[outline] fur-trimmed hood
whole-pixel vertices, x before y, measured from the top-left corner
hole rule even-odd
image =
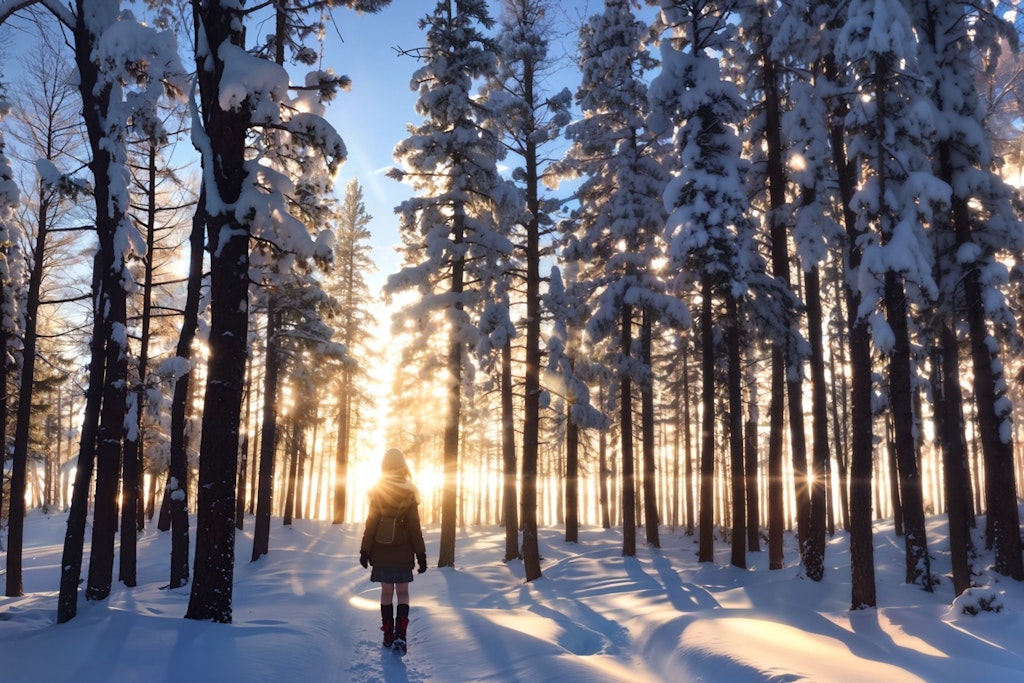
[[[382,515],[389,516],[396,516],[412,505],[419,503],[419,496],[417,487],[411,482],[399,476],[384,474],[370,491],[369,496],[372,504],[376,506]]]

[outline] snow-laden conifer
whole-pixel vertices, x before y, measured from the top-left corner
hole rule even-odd
[[[579,31],[581,82],[574,95],[582,117],[565,128],[565,135],[573,143],[556,170],[564,177],[581,179],[575,197],[578,204],[570,220],[563,221],[564,258],[581,264],[579,279],[587,286],[591,315],[586,326],[587,335],[615,370],[620,387],[619,420],[623,464],[623,511],[632,509],[635,494],[632,448],[633,384],[645,392],[654,390],[650,363],[633,344],[636,328],[648,336],[654,321],[673,327],[685,327],[690,322],[686,308],[670,291],[660,267],[667,253],[662,233],[666,214],[661,198],[668,176],[661,162],[666,149],[661,138],[645,127],[649,111],[646,75],[656,63],[645,47],[651,29],[633,13],[629,2],[607,0],[604,11],[591,17]],[[650,496],[645,494],[647,542],[658,546],[656,512]],[[632,515],[624,513],[624,555],[635,555],[635,526]],[[654,483],[645,478],[645,488]]]
[[[409,126],[409,136],[397,144],[393,154],[402,167],[393,169],[390,176],[409,183],[417,194],[398,207],[405,265],[387,279],[388,292],[414,291],[416,300],[406,305],[396,318],[397,329],[416,330],[414,344],[425,349],[431,335],[447,334],[446,381],[447,402],[444,433],[444,466],[446,482],[442,510],[442,539],[438,565],[453,566],[455,561],[456,476],[458,459],[459,423],[468,349],[475,348],[481,339],[476,317],[494,300],[488,286],[500,279],[505,259],[511,254],[512,244],[503,231],[508,214],[519,219],[522,204],[515,189],[498,175],[497,164],[504,151],[491,119],[492,112],[486,99],[475,92],[476,83],[492,78],[496,65],[494,42],[485,34],[494,23],[483,0],[440,0],[419,25],[426,31],[426,46],[416,52],[422,63],[412,76],[411,87],[419,93],[415,111],[423,118],[421,124]]]
[[[753,244],[744,177],[746,170],[736,129],[747,113],[736,86],[723,78],[717,55],[727,48],[735,29],[727,20],[734,3],[695,1],[662,2],[662,20],[666,29],[661,41],[661,69],[651,86],[652,115],[650,124],[655,133],[672,136],[677,166],[664,193],[664,204],[669,213],[664,230],[671,272],[677,273],[676,286],[685,293],[699,288],[704,415],[701,458],[700,553],[701,561],[712,561],[712,478],[714,457],[714,392],[716,347],[728,341],[730,364],[730,414],[731,456],[734,477],[740,477],[736,462],[743,449],[740,436],[741,408],[733,390],[738,388],[737,362],[740,302],[750,294],[755,274],[765,270]],[[742,511],[734,517],[734,533],[746,537]],[[734,564],[743,560],[734,553]]]
[[[866,240],[856,278],[861,297],[859,315],[871,322],[873,345],[888,358],[888,400],[893,424],[905,528],[908,582],[916,582],[930,590],[932,582],[925,530],[921,485],[917,462],[915,426],[917,418],[913,406],[915,375],[911,344],[910,317],[914,308],[931,305],[939,293],[933,278],[934,256],[925,230],[948,210],[951,188],[933,175],[928,153],[937,127],[918,62],[917,41],[907,7],[898,0],[853,0],[836,48],[837,55],[850,63],[856,82],[856,94],[847,117],[847,149],[859,175],[859,189],[852,199],[852,207]]]
[[[950,341],[943,362],[955,363],[957,330],[965,327],[971,350],[973,386],[986,473],[988,539],[996,551],[996,570],[1019,580],[1024,576],[1015,488],[1011,418],[1012,407],[1001,357],[1007,348],[1022,348],[1016,322],[1003,294],[1009,275],[1006,263],[1020,264],[1024,238],[1020,217],[1012,206],[1012,191],[995,171],[990,132],[985,129],[984,112],[976,89],[978,63],[993,65],[999,60],[1000,38],[1013,35],[1013,26],[998,16],[992,3],[974,4],[930,1],[908,4],[911,20],[919,38],[918,64],[930,90],[935,130],[930,156],[935,175],[949,185],[951,196],[949,213],[936,216],[930,235],[934,250],[938,300],[931,314]],[[958,436],[946,445],[946,458],[959,457],[957,473],[963,469],[961,420],[950,426]],[[958,590],[965,590],[969,584],[966,566],[962,566]],[[955,520],[951,511],[950,524],[962,537],[965,519]],[[952,387],[944,399],[954,401],[958,387]],[[954,491],[949,494],[962,504],[963,491]]]
[[[560,64],[550,53],[549,39],[554,30],[550,0],[504,0],[501,4],[500,27],[496,37],[498,68],[487,88],[487,96],[499,126],[512,168],[509,175],[522,194],[522,216],[510,219],[514,252],[507,276],[512,292],[522,292],[511,301],[514,318],[518,319],[516,345],[523,348],[523,385],[521,506],[516,500],[517,486],[506,486],[504,506],[508,543],[506,558],[523,556],[528,581],[540,577],[540,556],[536,546],[537,473],[542,409],[542,290],[541,259],[552,251],[553,214],[559,203],[543,192],[553,144],[569,119],[570,91],[566,88],[553,94],[545,86]],[[515,444],[505,444],[511,455],[505,464],[507,482],[516,482]],[[567,509],[567,538],[573,534],[574,510]],[[516,540],[521,526],[524,535],[521,546]],[[567,486],[572,486],[572,476],[566,478]],[[511,381],[503,390],[512,391]],[[504,405],[513,405],[510,396]]]

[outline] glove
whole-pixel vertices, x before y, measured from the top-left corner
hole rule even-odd
[[[421,553],[416,556],[418,563],[418,573],[422,574],[427,571],[427,562],[425,553]]]
[[[366,551],[361,551],[359,561],[360,565],[364,568],[367,568],[369,563],[369,553]]]

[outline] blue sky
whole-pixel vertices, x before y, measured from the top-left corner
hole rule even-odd
[[[409,187],[384,175],[394,164],[392,152],[396,144],[406,136],[408,122],[415,120],[416,93],[410,89],[410,77],[419,65],[413,57],[399,54],[398,48],[411,49],[424,46],[425,38],[417,22],[436,6],[434,0],[392,0],[391,5],[376,14],[361,14],[348,10],[334,10],[334,24],[327,29],[324,65],[352,78],[352,90],[340,93],[327,109],[327,117],[345,140],[350,156],[339,172],[336,187],[340,198],[349,179],[356,178],[363,187],[366,209],[373,217],[371,224],[373,255],[379,270],[368,278],[373,292],[379,290],[388,275],[396,271],[401,265],[394,248],[399,242],[397,217],[394,208],[411,195]],[[576,27],[583,19],[603,7],[603,0],[550,0],[553,17],[567,27],[566,50],[574,50]],[[0,42],[6,39],[5,67],[17,68],[17,60],[10,58],[23,51],[27,36],[7,26],[0,30]],[[567,62],[567,86],[574,89],[577,77],[573,65]],[[499,0],[490,0],[492,16],[498,17]]]
[[[418,21],[436,6],[432,0],[392,0],[391,5],[377,14],[359,14],[349,11],[335,11],[336,33],[328,34],[325,62],[352,79],[352,91],[343,93],[329,106],[327,117],[346,141],[349,157],[339,173],[337,184],[339,197],[350,179],[356,178],[363,187],[366,209],[373,217],[369,227],[373,234],[371,242],[379,271],[368,278],[374,292],[382,286],[387,276],[402,265],[394,249],[399,242],[397,217],[393,208],[411,195],[408,186],[386,177],[385,172],[395,164],[391,155],[395,145],[406,136],[408,122],[416,120],[415,108],[416,94],[409,87],[411,75],[419,65],[413,57],[400,55],[395,48],[410,49],[425,45],[424,33],[418,28]],[[551,0],[552,7],[566,17],[566,25],[573,25],[603,7],[603,0]],[[565,85],[574,90],[576,77],[570,67]],[[574,49],[576,32],[574,28],[568,39],[567,49]],[[497,2],[491,1],[492,16],[498,18]]]
[[[373,235],[371,243],[379,270],[369,280],[374,291],[383,285],[384,279],[401,264],[393,249],[398,243],[398,220],[393,208],[410,196],[410,188],[384,175],[394,164],[392,153],[395,145],[406,136],[406,123],[415,120],[416,93],[409,88],[410,76],[418,66],[414,58],[400,55],[395,48],[409,49],[422,46],[425,40],[417,22],[434,5],[423,0],[393,0],[392,5],[378,14],[359,14],[349,11],[335,11],[335,25],[339,33],[328,34],[325,61],[340,73],[352,78],[352,90],[340,94],[328,109],[327,117],[345,140],[349,155],[339,174],[336,187],[340,198],[347,183],[354,177],[363,186],[366,209],[374,217],[369,227]]]

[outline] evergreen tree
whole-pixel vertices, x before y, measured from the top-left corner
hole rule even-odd
[[[805,275],[805,293],[809,342],[813,444],[808,502],[806,537],[801,546],[801,558],[808,576],[815,580],[823,579],[827,515],[827,474],[830,455],[825,377],[822,300],[820,270],[832,251],[841,247],[841,232],[831,204],[836,177],[828,147],[828,93],[832,92],[825,77],[825,64],[831,49],[831,32],[820,33],[820,23],[830,10],[827,5],[800,2],[788,5],[774,18],[771,47],[763,58],[777,60],[776,55],[787,55],[775,68],[786,67],[793,76],[789,85],[791,108],[782,114],[777,123],[788,140],[788,174],[798,189],[790,206],[793,218],[791,234],[797,257]]]
[[[638,354],[633,333],[639,317],[644,336],[655,317],[670,326],[686,326],[689,320],[685,307],[673,296],[655,266],[666,252],[661,234],[665,216],[661,195],[668,178],[661,164],[663,149],[660,139],[645,129],[648,107],[645,74],[655,63],[643,44],[650,29],[633,14],[627,1],[607,0],[603,13],[592,16],[580,30],[580,61],[583,77],[575,96],[583,117],[565,128],[572,145],[557,169],[563,176],[583,178],[575,197],[580,201],[572,220],[562,223],[573,231],[566,235],[565,258],[587,265],[579,276],[586,284],[592,307],[586,333],[595,343],[603,342],[619,383],[619,422],[622,465],[623,555],[636,555],[635,483],[633,445],[633,386],[638,384],[643,392],[653,391],[650,359]],[[645,442],[644,504],[648,545],[660,546],[653,470],[653,444]]]
[[[336,217],[336,239],[333,268],[328,290],[335,300],[332,318],[339,328],[338,341],[343,344],[349,356],[364,361],[343,365],[337,377],[337,437],[335,455],[335,483],[332,521],[337,524],[344,522],[347,503],[347,475],[351,449],[357,427],[367,414],[359,409],[374,399],[365,389],[367,376],[367,360],[374,354],[369,343],[370,327],[373,321],[373,314],[370,308],[372,300],[366,278],[374,268],[368,242],[371,235],[367,226],[373,218],[366,212],[361,185],[354,178],[346,185],[345,194]]]
[[[344,81],[329,71],[313,70],[296,90],[298,95],[289,97],[290,79],[283,67],[258,55],[268,52],[257,48],[254,55],[245,50],[245,23],[234,4],[211,0],[194,6],[198,72],[199,112],[192,135],[203,159],[206,221],[211,251],[209,366],[202,431],[194,576],[187,618],[231,622],[235,524],[235,495],[241,402],[245,380],[249,318],[250,238],[255,238],[299,259],[325,253],[326,242],[313,243],[304,222],[292,215],[294,197],[315,197],[325,180],[318,169],[325,164],[331,174],[347,153],[342,140],[322,117],[320,103],[329,100]],[[289,48],[300,63],[316,63],[318,53],[301,42],[310,34],[300,18],[309,13],[318,14],[327,4],[285,6],[277,18],[288,26],[271,37],[270,44]],[[290,159],[301,168],[315,171],[299,178],[297,185],[273,165],[282,159]],[[373,12],[387,4],[387,0],[343,0],[342,6]],[[263,133],[256,156],[247,151],[247,140],[254,128]],[[284,61],[274,48],[275,61]]]
[[[82,487],[87,489],[95,456],[97,473],[92,545],[86,597],[104,600],[112,582],[117,488],[125,428],[127,371],[126,288],[132,287],[126,261],[137,242],[127,217],[128,199],[125,164],[127,128],[138,120],[150,119],[158,99],[166,92],[184,92],[184,72],[178,59],[173,32],[147,27],[120,15],[119,2],[90,3],[80,0],[70,7],[41,3],[72,35],[84,123],[90,147],[97,242],[94,312],[96,332],[91,346],[92,381],[98,382],[83,424],[79,471]],[[86,491],[78,497],[66,536],[58,622],[74,617],[84,538]],[[22,528],[24,485],[16,462],[12,484],[12,523],[7,580],[8,595],[20,595]],[[0,10],[0,23],[27,5],[18,4]],[[122,35],[107,31],[116,22]]]
[[[1013,26],[996,15],[990,3],[980,8],[970,4],[929,1],[907,5],[920,42],[919,65],[931,87],[936,123],[932,164],[936,176],[950,187],[951,197],[949,214],[937,216],[932,233],[941,305],[933,312],[941,313],[945,359],[940,358],[939,367],[953,373],[958,355],[956,329],[966,323],[971,353],[974,395],[978,413],[978,430],[985,461],[988,537],[996,553],[995,568],[1000,573],[1024,581],[1012,438],[1011,408],[1001,354],[1007,342],[1019,342],[1015,321],[1000,290],[1007,277],[1000,261],[1008,257],[1019,263],[1024,241],[1020,220],[1013,209],[1010,188],[995,174],[990,139],[976,88],[975,54],[983,54],[990,65],[1000,50],[1000,38],[1013,35]],[[950,531],[960,562],[958,592],[966,588],[966,490],[950,491]],[[958,387],[949,385],[945,395],[951,431],[947,444],[947,468],[959,474],[964,468]]]
[[[752,105],[747,128],[748,144],[746,150],[751,170],[747,180],[757,213],[763,213],[772,273],[776,286],[786,292],[791,305],[781,307],[780,334],[772,334],[768,340],[771,351],[771,385],[769,415],[768,490],[770,567],[777,569],[783,566],[783,502],[782,461],[785,437],[785,414],[789,414],[788,444],[794,480],[795,513],[801,557],[807,567],[811,524],[811,506],[804,413],[804,363],[810,353],[800,331],[801,316],[806,307],[791,292],[792,284],[788,201],[791,181],[784,160],[789,143],[783,135],[782,120],[787,108],[801,106],[803,101],[785,97],[787,64],[779,57],[781,53],[800,61],[808,52],[808,43],[801,43],[799,52],[791,53],[778,45],[791,37],[779,27],[787,15],[785,6],[772,13],[764,3],[736,3],[741,16],[740,28],[741,48],[730,51],[727,58]],[[809,576],[818,576],[819,561],[812,558]],[[814,478],[815,485],[824,486],[824,477]],[[819,508],[823,509],[820,487],[818,492]],[[805,65],[801,60],[794,71],[798,72]]]
[[[914,371],[911,347],[910,316],[914,305],[926,305],[938,295],[932,275],[933,256],[923,228],[934,221],[940,208],[949,204],[949,186],[933,177],[926,154],[935,125],[928,114],[911,21],[905,8],[899,1],[851,2],[847,23],[842,32],[838,51],[854,65],[861,97],[854,100],[848,119],[848,148],[860,174],[860,189],[852,201],[859,223],[871,239],[857,274],[862,297],[859,313],[871,322],[875,347],[888,358],[888,397],[895,437],[894,445],[898,470],[906,546],[907,581],[931,590],[932,582],[925,527],[923,499],[914,432],[918,417],[913,409]],[[885,316],[874,308],[881,301]]]
[[[540,576],[537,542],[536,499],[537,463],[540,437],[542,344],[541,339],[541,260],[551,249],[544,239],[552,230],[552,215],[556,202],[542,196],[542,187],[548,171],[546,151],[568,121],[569,90],[565,89],[552,96],[545,95],[542,85],[554,66],[549,54],[549,38],[553,25],[548,18],[551,7],[549,0],[505,0],[502,4],[501,29],[496,40],[499,54],[498,70],[488,93],[503,127],[505,145],[519,164],[510,174],[522,191],[525,204],[521,228],[514,237],[519,267],[514,275],[523,280],[522,344],[524,348],[522,442],[523,533],[522,550],[531,580]],[[511,534],[516,536],[519,528],[514,486],[506,487],[505,522]],[[506,473],[514,483],[515,462],[513,449]],[[511,556],[520,555],[518,548]]]
[[[420,24],[426,31],[427,45],[418,55],[424,62],[411,79],[418,89],[417,111],[424,119],[420,125],[410,127],[410,136],[396,146],[395,155],[404,168],[392,170],[392,177],[409,182],[419,194],[399,206],[406,265],[388,280],[387,288],[391,293],[411,289],[419,295],[419,301],[400,312],[403,319],[415,322],[424,339],[438,332],[441,325],[447,325],[446,408],[444,443],[444,479],[439,566],[454,566],[460,429],[467,349],[476,346],[479,334],[471,314],[491,299],[485,287],[499,278],[498,261],[512,249],[508,239],[495,231],[503,210],[520,210],[517,198],[498,176],[496,165],[503,150],[496,133],[488,124],[491,114],[484,99],[473,97],[474,80],[492,77],[495,66],[494,46],[484,32],[494,25],[483,0],[441,0]]]
[[[661,71],[652,84],[652,129],[658,134],[673,134],[678,167],[663,196],[670,213],[665,229],[670,267],[683,275],[676,284],[683,292],[689,287],[699,287],[701,302],[699,326],[701,331],[703,423],[701,440],[700,529],[699,559],[704,562],[713,561],[713,485],[716,352],[718,327],[723,326],[729,357],[730,458],[733,481],[733,564],[744,567],[743,548],[746,533],[743,494],[742,441],[738,384],[738,342],[731,337],[739,333],[739,302],[748,295],[755,272],[762,270],[753,247],[744,182],[745,165],[740,157],[740,144],[734,128],[746,114],[736,86],[722,78],[719,62],[712,52],[725,49],[732,30],[727,20],[733,4],[695,1],[663,3],[663,17],[668,31],[661,43]]]

